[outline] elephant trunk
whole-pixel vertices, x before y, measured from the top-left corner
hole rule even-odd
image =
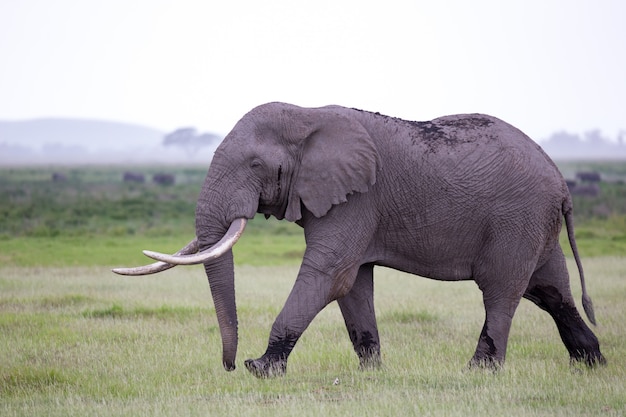
[[[224,368],[228,371],[234,370],[238,343],[238,324],[235,294],[234,269],[234,264],[232,248],[229,248],[218,257],[204,262],[204,266],[209,284],[219,326],[223,352],[222,360]],[[215,246],[219,246],[217,242],[229,241],[232,247],[238,236],[232,239],[228,236],[236,230],[235,235],[241,235],[245,226],[245,218],[240,221],[229,221],[221,216],[222,211],[212,209],[220,205],[205,195],[208,187],[204,186],[196,210],[196,233],[200,252],[206,252]],[[234,227],[233,224],[238,224],[242,227]]]
[[[221,336],[223,353],[222,360],[224,368],[228,371],[234,370],[238,343],[238,324],[235,295],[234,278],[234,268],[232,250],[229,250],[215,262],[209,264],[205,264],[205,269],[208,279],[215,308]]]
[[[192,257],[187,259],[193,264],[200,259],[204,266],[208,280],[219,326],[223,350],[223,366],[228,371],[234,370],[238,343],[238,324],[235,294],[234,266],[232,246],[243,233],[247,220],[254,217],[258,203],[258,191],[251,190],[246,194],[246,188],[239,186],[239,182],[235,181],[238,170],[229,166],[229,160],[219,156],[217,150],[200,193],[196,208],[196,235],[198,240],[199,258]],[[215,249],[221,247],[228,250]]]

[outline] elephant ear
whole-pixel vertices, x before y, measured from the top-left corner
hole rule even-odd
[[[347,195],[357,192],[365,192],[375,183],[377,171],[380,164],[378,152],[370,135],[360,123],[329,109],[316,109],[311,111],[320,112],[320,123],[314,123],[315,127],[311,130],[302,143],[300,164],[291,191],[285,216],[288,221],[295,221],[301,218],[301,203],[317,218],[325,215],[333,205],[339,204],[347,201]]]

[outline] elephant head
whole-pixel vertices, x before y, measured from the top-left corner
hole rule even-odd
[[[370,134],[359,122],[344,115],[337,106],[309,109],[281,103],[269,103],[253,109],[238,122],[216,150],[198,199],[196,214],[196,239],[172,256],[146,251],[146,255],[160,261],[146,267],[114,269],[116,273],[134,275],[156,273],[180,264],[204,264],[216,310],[223,344],[223,365],[228,370],[234,369],[237,346],[237,318],[234,287],[234,268],[231,248],[243,231],[246,219],[250,219],[258,213],[290,221],[298,221],[306,210],[316,217],[324,216],[332,206],[346,201],[348,195],[355,192],[365,192],[375,181],[380,165],[379,155]]]

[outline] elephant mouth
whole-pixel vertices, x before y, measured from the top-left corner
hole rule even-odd
[[[277,211],[275,206],[265,205],[260,205],[257,212],[264,215],[265,219],[268,219],[272,216],[279,220],[281,220],[284,218],[286,210],[286,204]]]
[[[195,238],[179,251],[172,255],[146,250],[142,251],[145,255],[159,262],[148,265],[130,268],[116,268],[111,271],[121,275],[130,275],[132,276],[154,274],[171,268],[177,265],[191,265],[209,263],[218,258],[231,249],[244,232],[248,220],[244,218],[238,218],[233,221],[224,236],[213,246],[203,251],[198,252],[198,240]]]

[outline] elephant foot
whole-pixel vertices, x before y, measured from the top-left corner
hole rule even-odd
[[[248,371],[258,378],[263,379],[277,377],[281,377],[286,374],[287,366],[287,360],[281,357],[273,357],[264,355],[264,356],[258,359],[249,359],[245,361],[245,365]]]
[[[491,371],[496,372],[502,369],[505,362],[492,357],[480,357],[474,356],[470,361],[468,365],[469,369],[483,369]]]
[[[359,356],[360,365],[359,363],[359,369],[364,371],[367,370],[376,370],[382,368],[382,362],[379,351],[375,353],[372,353],[366,356]]]
[[[570,355],[570,365],[574,365],[578,363],[585,363],[588,368],[593,368],[599,365],[606,365],[606,360],[599,350],[595,351],[589,352],[583,352],[577,351]]]

